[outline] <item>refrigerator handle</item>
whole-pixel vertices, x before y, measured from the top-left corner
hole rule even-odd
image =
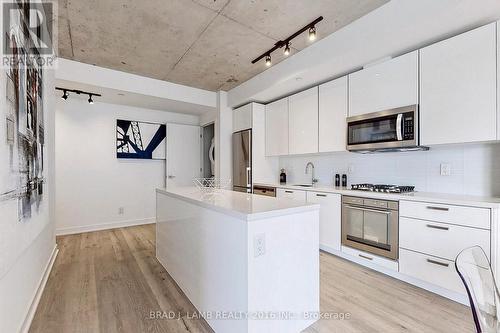
[[[250,167],[246,167],[247,179],[247,187],[250,187],[251,185],[251,169]]]

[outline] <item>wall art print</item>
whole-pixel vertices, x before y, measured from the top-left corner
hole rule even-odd
[[[0,185],[0,203],[4,201],[17,200],[19,222],[29,220],[33,214],[38,214],[44,194],[44,186],[46,182],[44,161],[45,151],[45,121],[42,95],[43,70],[32,57],[27,55],[27,50],[34,50],[33,43],[26,31],[24,22],[26,19],[26,15],[21,15],[18,22],[11,22],[10,31],[3,36],[4,42],[14,46],[14,61],[2,75],[6,75],[5,109],[0,111],[0,116],[4,117],[5,125],[4,137],[0,139],[0,145],[6,145],[2,151],[6,151],[8,156],[1,161],[7,161],[7,165],[2,166],[6,172],[6,176]],[[29,13],[29,8],[22,8],[23,12]],[[25,7],[30,3],[18,4]]]
[[[161,124],[118,119],[116,123],[116,148],[117,158],[122,159],[154,159],[165,160],[166,156],[166,124]]]

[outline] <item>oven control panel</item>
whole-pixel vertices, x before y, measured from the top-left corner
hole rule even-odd
[[[402,128],[403,136],[403,140],[414,140],[415,136],[415,114],[412,112],[407,113],[403,114]]]

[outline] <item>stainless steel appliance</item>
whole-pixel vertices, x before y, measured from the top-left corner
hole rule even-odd
[[[342,244],[347,246],[395,260],[399,259],[398,258],[399,202],[395,201],[372,199],[347,196],[342,196]]]
[[[360,153],[396,151],[428,150],[428,147],[419,146],[419,119],[418,104],[377,112],[347,118],[347,150]]]
[[[415,187],[413,186],[386,185],[360,184],[352,184],[351,187],[352,190],[365,191],[373,192],[396,193],[409,193],[414,191]]]
[[[276,188],[272,187],[257,185],[256,184],[253,188],[253,193],[255,194],[272,197],[276,197]]]
[[[252,193],[252,130],[250,129],[233,133],[232,141],[233,149],[233,191]]]

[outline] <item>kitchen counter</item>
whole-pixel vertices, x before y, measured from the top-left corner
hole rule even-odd
[[[319,205],[224,190],[217,190],[213,193],[208,194],[195,187],[184,187],[172,189],[156,189],[157,220],[156,227],[156,254],[158,259],[200,313],[205,315],[207,322],[215,332],[222,333],[244,332],[251,333],[272,332],[299,333],[317,320],[312,314],[319,314]],[[262,319],[262,315],[277,317],[269,320]]]
[[[239,219],[247,220],[247,221],[286,215],[313,210],[317,210],[321,207],[317,204],[302,203],[288,200],[280,200],[275,198],[245,193],[218,189],[211,193],[205,193],[195,187],[180,187],[172,189],[157,189],[157,193],[162,193],[166,195],[185,200],[196,205],[231,215]]]
[[[463,195],[441,193],[423,192],[401,193],[403,194],[384,193],[374,192],[358,191],[343,187],[335,187],[323,185],[315,185],[312,187],[305,187],[287,184],[257,183],[253,185],[259,185],[286,189],[330,193],[360,197],[375,198],[389,200],[402,200],[426,202],[479,207],[496,209],[500,208],[500,198]]]

